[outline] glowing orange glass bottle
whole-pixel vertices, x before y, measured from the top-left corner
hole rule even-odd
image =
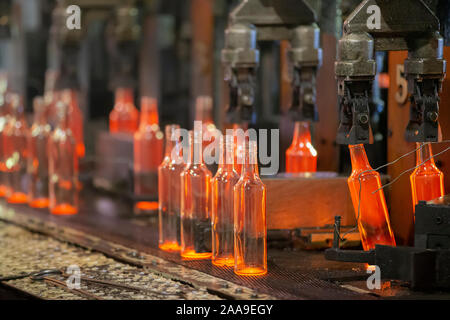
[[[233,189],[240,177],[234,169],[234,136],[227,135],[224,142],[222,136],[220,139],[220,162],[218,170],[211,182],[212,192],[212,264],[219,266],[234,266],[234,196]]]
[[[178,135],[179,125],[167,125],[165,129],[166,134],[165,157],[158,169],[158,179],[159,219],[159,248],[164,251],[175,252],[180,250],[180,211],[181,191],[180,176],[183,171],[185,166],[182,159],[182,147]]]
[[[257,150],[257,142],[251,140],[245,142],[245,151],[244,162],[241,176],[234,188],[234,243],[235,247],[234,254],[235,261],[234,272],[239,275],[248,276],[252,276],[263,275],[267,273],[267,238],[266,215],[266,188],[260,178],[258,173]]]
[[[310,124],[307,122],[296,122],[295,124],[294,137],[291,146],[287,149],[286,154],[286,173],[309,173],[316,172],[317,164],[317,152],[311,143],[311,139]]]
[[[61,92],[61,98],[68,107],[68,117],[70,120],[69,125],[76,142],[76,151],[79,158],[83,158],[85,155],[85,149],[83,127],[83,115],[79,106],[78,98],[78,94],[76,90],[70,89],[66,89]]]
[[[396,246],[393,232],[391,227],[385,197],[382,189],[374,193],[373,192],[381,188],[381,183],[380,174],[372,169],[369,163],[365,150],[364,145],[349,145],[353,172],[348,180],[349,187],[356,217],[358,218],[358,209],[359,213],[358,224],[361,240],[364,250],[374,249],[376,244]]]
[[[49,183],[50,213],[58,215],[69,215],[78,213],[78,158],[76,148],[76,143],[70,128],[68,116],[68,106],[64,103],[60,101],[56,106],[58,117],[58,124],[52,133],[49,140]]]
[[[109,116],[110,132],[113,133],[127,133],[134,134],[138,128],[139,122],[139,112],[136,108],[134,104],[133,90],[130,88],[119,88],[116,90],[115,103],[114,107]]]
[[[46,208],[49,204],[49,193],[48,189],[49,185],[48,162],[48,141],[51,133],[51,129],[46,117],[46,106],[43,97],[36,97],[33,102],[34,112],[34,121],[30,130],[30,134],[28,142],[30,155],[28,159],[28,166],[27,171],[30,178],[29,199],[29,206],[36,208]]]
[[[429,201],[444,196],[444,174],[436,166],[433,155],[431,144],[422,145],[422,147],[416,151],[416,166],[418,166],[410,176],[414,210],[419,201]],[[417,147],[419,147],[418,143]]]
[[[206,259],[211,258],[211,202],[210,198],[211,186],[211,173],[207,168],[203,161],[202,154],[202,130],[197,130],[190,133],[190,148],[189,161],[181,175],[182,190],[181,205],[181,256],[185,259]]]
[[[151,98],[143,97],[141,101],[140,125],[138,130],[134,135],[134,191],[137,196],[156,196],[158,193],[158,167],[161,163],[163,159],[163,134],[160,130],[158,122],[158,113],[156,100]],[[157,208],[152,201],[138,201],[135,205],[135,213],[145,213],[153,211]]]
[[[27,164],[29,154],[27,142],[29,131],[24,114],[24,110],[21,97],[17,94],[11,94],[10,108],[11,116],[5,129],[4,137],[5,159],[5,163],[8,180],[6,194],[7,202],[12,203],[27,203],[28,199],[28,187]]]
[[[4,197],[6,195],[7,187],[7,174],[5,156],[5,151],[3,142],[4,138],[5,129],[10,117],[8,108],[6,86],[6,79],[1,81],[0,88],[0,197]]]

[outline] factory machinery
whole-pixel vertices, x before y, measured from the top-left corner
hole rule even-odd
[[[77,144],[79,181],[74,184],[78,198],[76,215],[52,215],[46,209],[0,200],[0,289],[13,294],[49,299],[121,299],[357,299],[447,297],[450,287],[450,196],[419,200],[408,178],[415,166],[420,169],[425,164],[414,158],[426,149],[440,178],[441,193],[450,190],[450,152],[446,152],[450,135],[450,82],[446,79],[447,61],[450,57],[450,6],[446,0],[352,0],[332,1],[307,0],[177,1],[30,0],[34,6],[10,0],[0,4],[0,71],[0,106],[19,103],[7,94],[23,97],[26,112],[35,95],[44,95],[43,101],[62,111],[59,92],[72,92],[77,96],[83,126]],[[176,124],[191,129],[193,120],[204,120],[205,128],[280,129],[280,173],[261,177],[264,188],[264,241],[266,272],[249,277],[238,273],[234,266],[218,266],[207,259],[187,259],[170,250],[161,250],[162,187],[160,174],[159,193],[157,167],[162,161],[163,126]],[[291,159],[287,145],[296,141],[308,150],[315,169],[293,172],[287,164]],[[127,131],[111,129],[117,124],[112,115],[126,107],[130,116],[140,104],[141,125]],[[369,178],[378,179],[368,198],[378,200],[382,222],[367,222],[367,201],[362,194]],[[201,225],[202,241],[194,240],[194,251],[210,251],[215,242],[209,235],[217,227],[208,220]],[[82,272],[82,289],[73,290],[64,285],[71,272],[67,267],[79,264]],[[81,28],[70,29],[65,26],[73,3],[82,10]],[[147,126],[156,142],[136,153],[136,132],[145,133]],[[355,176],[355,147],[368,153],[366,168]],[[379,272],[382,285],[368,288],[367,279],[374,272]],[[353,174],[359,189],[352,190],[348,178],[351,149]],[[28,24],[22,25],[31,11],[40,13],[40,26],[30,18]],[[376,154],[381,166],[381,176],[369,166]],[[154,159],[147,176],[139,174],[148,158]],[[384,223],[388,240],[383,240],[379,226]],[[25,239],[30,243],[26,250],[16,238]],[[179,236],[179,222],[172,225]],[[29,37],[44,32],[47,37]],[[132,116],[126,126],[132,127]],[[138,95],[141,103],[133,103]]]

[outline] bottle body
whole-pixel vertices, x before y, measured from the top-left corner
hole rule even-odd
[[[70,121],[69,125],[76,144],[76,153],[79,158],[83,158],[85,155],[85,150],[83,126],[83,115],[79,106],[78,97],[78,92],[72,89],[67,89],[63,91],[62,90],[61,95],[63,100],[68,107],[68,117]]]
[[[5,161],[7,176],[6,198],[8,203],[28,203],[28,184],[27,165],[29,154],[27,139],[29,134],[28,131],[28,127],[23,114],[23,108],[20,96],[15,94],[11,97],[11,116],[5,129],[4,139],[5,157]]]
[[[67,106],[60,102],[57,105],[59,117],[59,121],[58,125],[52,133],[49,142],[49,183],[50,213],[58,215],[69,215],[78,213],[78,159],[75,139],[72,134],[67,118]]]
[[[356,216],[358,220],[358,226],[362,243],[364,250],[374,249],[376,244],[395,246],[396,245],[393,232],[391,226],[385,198],[382,189],[374,193],[377,190],[381,188],[381,181],[379,173],[373,170],[370,166],[363,145],[349,145],[352,162],[352,173],[348,180],[348,184]]]
[[[416,166],[418,166],[410,176],[411,187],[412,191],[413,205],[414,210],[419,201],[429,201],[444,196],[444,174],[436,166],[433,156],[431,144],[426,144],[421,147],[422,148],[417,150]]]
[[[222,137],[220,143],[220,149],[221,155],[219,168],[211,183],[212,193],[211,191],[212,203],[212,264],[219,266],[234,266],[234,187],[239,179],[239,176],[234,169],[234,136],[227,136],[224,144]]]
[[[210,197],[211,187],[211,173],[203,162],[202,155],[202,134],[200,130],[190,134],[191,151],[189,157],[190,159],[180,177],[180,183],[182,184],[181,211],[181,257],[185,259],[207,259],[211,258],[211,201]]]
[[[291,146],[287,149],[286,154],[286,173],[309,173],[316,172],[317,168],[317,152],[311,143],[311,138],[310,127],[308,122],[296,122],[295,124],[294,137]]]
[[[259,275],[263,275],[267,273],[267,238],[266,215],[266,187],[258,176],[256,141],[250,141],[246,143],[244,163],[241,176],[234,188],[234,243],[235,247],[234,254],[235,259],[234,272],[239,275],[255,276]]]
[[[116,91],[115,105],[109,116],[110,132],[113,133],[123,133],[134,134],[138,128],[139,124],[139,112],[136,108],[133,101],[133,90],[129,88],[118,88]]]
[[[180,250],[180,211],[181,191],[180,176],[183,171],[185,166],[182,161],[181,152],[181,144],[176,136],[179,125],[168,125],[166,128],[166,147],[164,160],[158,169],[158,176],[159,222],[159,248],[164,251],[175,252]]]
[[[155,197],[158,193],[158,167],[161,163],[163,158],[163,133],[159,130],[156,100],[153,100],[148,102],[142,103],[141,122],[138,130],[134,135],[134,189],[135,195],[142,197]],[[152,201],[138,201],[135,205],[135,213],[148,213],[155,210]]]
[[[34,107],[35,119],[33,125],[31,126],[29,140],[29,148],[30,155],[28,159],[28,164],[27,171],[30,178],[29,199],[29,206],[36,208],[45,208],[49,206],[49,194],[48,151],[48,143],[51,132],[50,126],[46,120],[45,104],[42,98],[39,97],[34,99]]]

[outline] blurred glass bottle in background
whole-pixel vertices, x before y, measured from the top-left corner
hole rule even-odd
[[[37,97],[33,99],[34,116],[34,120],[29,132],[28,147],[30,154],[28,158],[28,164],[27,171],[30,179],[29,198],[29,206],[36,208],[46,208],[49,204],[49,193],[48,154],[48,141],[51,133],[51,129],[50,125],[47,121],[46,105],[42,97]]]
[[[9,105],[7,102],[7,74],[1,74],[0,77],[0,197],[4,197],[6,195],[7,187],[7,176],[5,162],[5,153],[3,141],[4,139],[4,133],[7,123],[9,120]]]
[[[134,192],[137,197],[156,197],[158,194],[158,167],[161,163],[163,159],[163,152],[164,136],[159,127],[157,101],[153,98],[143,97],[141,100],[141,108],[139,129],[134,133]],[[157,207],[156,201],[145,200],[136,202],[135,213],[147,213],[155,211]]]
[[[68,113],[69,125],[71,129],[73,137],[75,138],[76,144],[76,148],[77,154],[79,158],[83,158],[85,155],[85,150],[83,126],[83,115],[79,106],[78,93],[76,90],[70,89],[66,89],[61,92],[61,98],[64,103],[68,106]]]
[[[76,143],[70,128],[68,116],[68,107],[63,101],[57,103],[56,108],[59,120],[57,126],[53,131],[49,140],[49,182],[50,210],[51,214],[64,215],[76,214],[78,211],[78,158],[76,148]]]
[[[257,142],[252,140],[245,142],[245,151],[244,162],[241,176],[234,188],[234,243],[235,247],[234,254],[234,272],[239,275],[254,276],[267,274],[267,237],[266,214],[266,188],[259,176],[258,167]]]
[[[129,88],[117,88],[115,95],[115,103],[114,107],[109,116],[109,128],[111,133],[125,133],[134,134],[138,128],[139,122],[139,112],[135,106],[134,103],[133,89]]]
[[[286,154],[286,173],[311,173],[316,172],[317,166],[317,152],[311,143],[311,139],[310,124],[307,122],[295,122],[294,137],[291,146],[287,149]]]
[[[385,197],[382,188],[380,191],[381,185],[380,174],[372,169],[368,160],[365,150],[364,145],[349,145],[352,167],[352,174],[348,179],[348,183],[354,208],[362,243],[364,250],[374,249],[376,244],[395,246],[396,245],[393,232],[390,223]]]
[[[219,266],[234,266],[234,196],[233,189],[239,178],[239,176],[234,169],[234,135],[228,135],[224,137],[220,136],[220,161],[218,170],[211,182],[212,192],[211,191],[212,203],[212,264]]]
[[[27,164],[29,153],[27,141],[29,134],[28,126],[25,120],[23,102],[19,94],[15,94],[11,94],[10,105],[10,116],[4,132],[5,163],[7,175],[7,187],[6,194],[7,202],[12,203],[27,203],[28,199],[28,185]]]
[[[410,176],[411,186],[412,190],[413,206],[414,210],[419,201],[429,201],[444,196],[444,173],[438,169],[435,163],[432,150],[431,144],[429,143],[423,145],[417,144],[417,148],[422,147],[416,151],[416,165],[417,167]]]
[[[177,125],[166,125],[165,132],[166,136],[165,153],[164,159],[158,169],[158,185],[159,213],[159,248],[164,251],[175,252],[180,250],[180,213],[181,189],[180,176],[184,169],[185,165],[182,158],[182,148],[178,131],[181,128]]]
[[[190,148],[189,160],[180,178],[182,185],[181,210],[181,257],[185,259],[207,259],[211,258],[211,242],[212,238],[211,231],[211,177],[211,173],[203,162],[202,149],[202,129],[191,131],[189,136]]]

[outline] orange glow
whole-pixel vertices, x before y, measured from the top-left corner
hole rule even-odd
[[[64,103],[60,101],[56,105],[59,122],[57,126],[51,135],[49,141],[49,175],[50,179],[49,188],[49,202],[50,211],[55,214],[73,214],[77,213],[78,201],[78,156],[76,152],[76,142],[70,129],[68,114],[68,106]]]
[[[233,189],[239,178],[239,176],[234,169],[234,136],[226,136],[225,143],[222,136],[220,143],[220,164],[216,174],[211,182],[212,188],[212,221],[213,225],[212,230],[212,264],[219,266],[234,266],[234,232],[233,228],[234,224],[234,200]]]
[[[118,88],[116,91],[115,103],[114,107],[109,116],[110,130],[111,133],[129,133],[134,134],[138,128],[139,122],[139,112],[136,108],[134,104],[133,90],[129,88]]]
[[[171,252],[178,252],[180,251],[180,247],[178,243],[178,242],[171,243],[167,242],[163,244],[161,244],[160,243],[159,248],[164,251]]]
[[[153,211],[158,209],[158,202],[154,202],[142,201],[136,203],[136,207],[139,209],[147,211]]]
[[[267,273],[267,237],[266,214],[266,188],[260,178],[258,173],[257,154],[257,145],[256,141],[247,141],[245,144],[245,152],[244,163],[241,177],[234,188],[234,253],[235,263],[234,270],[236,274],[243,275],[261,275]]]
[[[180,141],[176,135],[179,125],[169,125],[165,127],[166,136],[165,155],[163,160],[158,169],[158,189],[159,211],[159,246],[162,250],[169,251],[180,251],[180,211],[181,191],[180,175],[185,167],[181,157],[182,150]]]
[[[83,117],[78,101],[78,93],[74,90],[68,90],[70,89],[62,91],[62,98],[64,102],[68,105],[68,117],[70,120],[69,124],[76,142],[76,152],[79,158],[83,158],[85,155],[85,149],[83,127]]]
[[[12,192],[10,196],[7,198],[7,202],[13,204],[23,204],[27,203],[28,199],[27,195],[23,193],[19,192]]]
[[[3,185],[1,186],[0,187],[0,197],[5,197],[5,196],[7,192],[7,187]],[[3,172],[2,173],[3,175]]]
[[[51,128],[47,121],[46,106],[42,97],[38,97],[33,100],[34,114],[34,120],[30,130],[30,133],[28,142],[30,155],[28,159],[27,173],[28,173],[30,179],[29,196],[30,206],[40,208],[48,206],[48,201],[49,193],[48,188],[49,184],[48,163],[48,142],[51,132]],[[46,203],[47,204],[41,203],[41,199],[45,199]]]
[[[416,166],[418,166],[410,176],[414,212],[415,208],[419,201],[429,201],[444,196],[444,174],[436,167],[431,146],[431,144],[427,144],[421,147],[423,148],[417,150],[416,155]],[[416,147],[420,147],[418,143]],[[431,160],[426,161],[427,159]]]
[[[70,204],[63,203],[56,206],[51,209],[51,213],[57,215],[72,215],[77,213],[77,208],[73,206]]]
[[[390,85],[390,77],[388,73],[379,73],[378,76],[378,81],[380,88],[388,89]]]
[[[211,202],[210,198],[211,186],[211,173],[203,162],[202,153],[202,133],[200,129],[199,131],[190,132],[190,147],[189,161],[181,175],[182,190],[181,205],[181,257],[188,259],[206,259],[211,257],[211,230]]]
[[[29,206],[35,208],[47,208],[49,205],[49,199],[47,198],[37,198],[36,200],[30,201]]]
[[[380,190],[374,194],[372,193],[381,187],[381,182],[379,173],[371,169],[363,144],[359,145],[349,145],[353,171],[348,180],[348,183],[356,216],[358,217],[358,207],[359,209],[359,216],[358,225],[361,239],[364,250],[374,249],[376,244],[396,246],[393,232],[390,225],[390,221],[383,190]],[[361,198],[360,207],[358,205]],[[361,184],[359,183],[360,178]],[[372,170],[368,172],[365,171]]]
[[[286,173],[299,173],[316,172],[317,168],[317,152],[311,143],[311,137],[310,126],[308,122],[296,122],[295,127],[293,140],[291,146],[287,149],[286,154]]]
[[[160,130],[158,123],[158,116],[157,103],[155,99],[143,97],[141,105],[141,113],[139,129],[134,133],[134,194],[141,196],[156,196],[158,192],[158,167],[163,159],[163,134]],[[137,204],[136,209],[147,211],[156,209],[149,209],[142,205]]]

